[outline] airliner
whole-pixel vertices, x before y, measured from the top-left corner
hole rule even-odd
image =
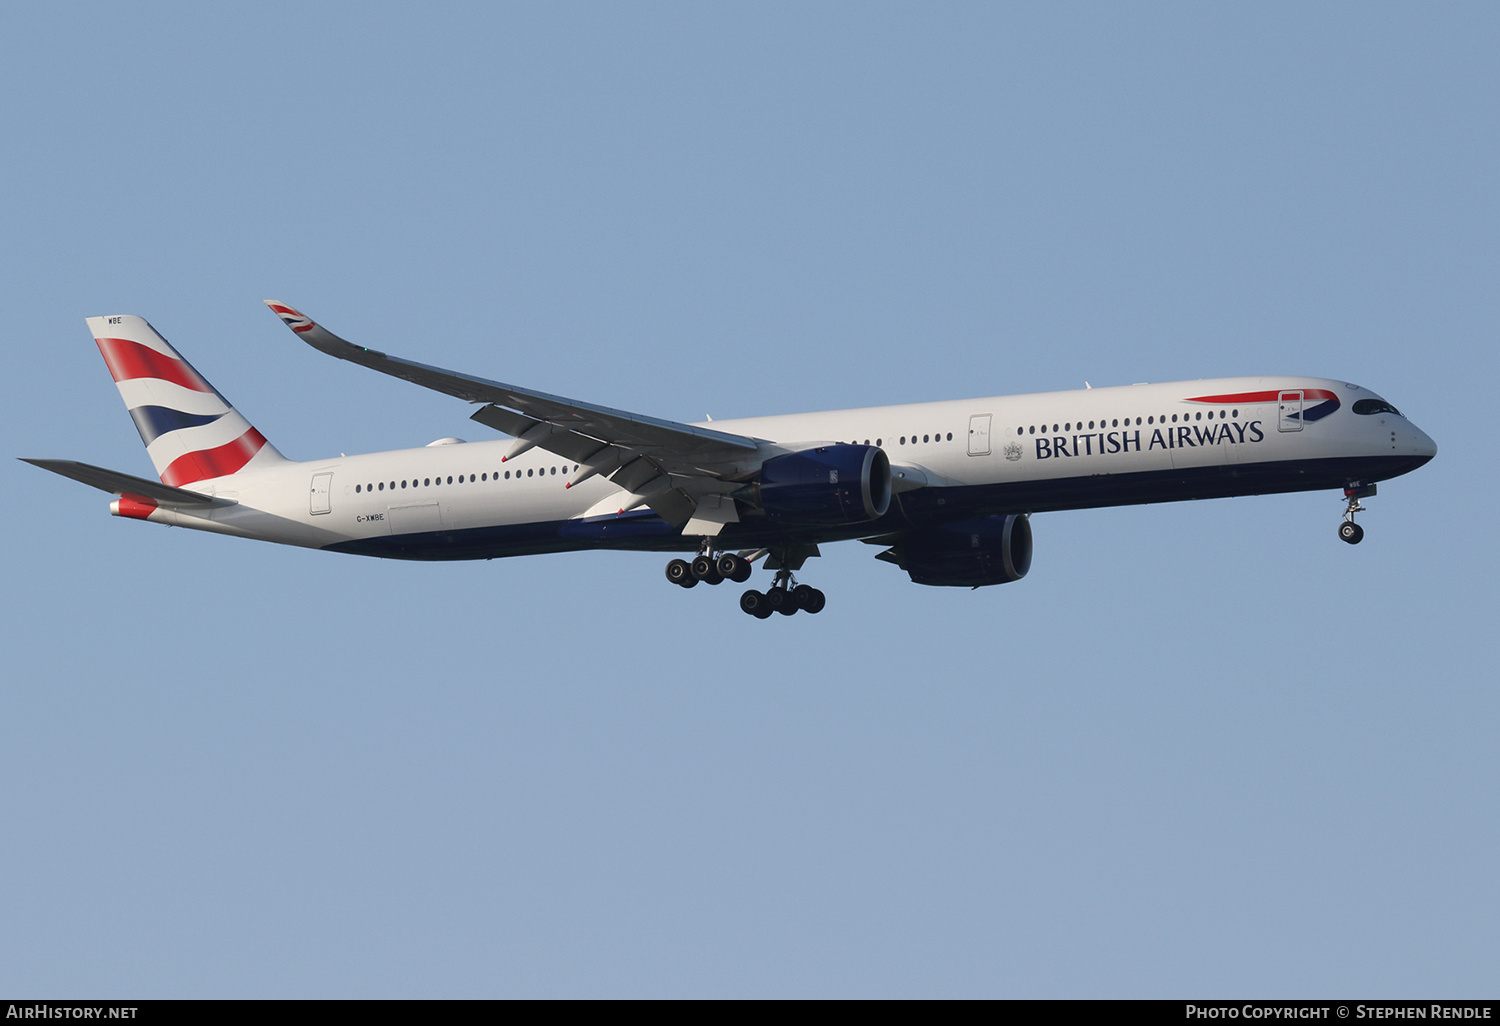
[[[1353,383],[1310,377],[1241,377],[900,405],[689,424],[637,414],[410,361],[345,341],[285,303],[266,303],[304,342],[325,353],[476,405],[470,419],[510,438],[468,442],[449,436],[417,448],[300,462],[287,459],[141,316],[106,316],[86,320],[158,474],[155,481],[74,461],[32,458],[25,461],[112,494],[115,516],[336,552],[410,560],[465,560],[591,549],[640,550],[679,554],[665,566],[666,579],[683,588],[749,580],[757,560],[773,574],[769,588],[742,593],[740,609],[758,618],[822,610],[826,595],[795,577],[823,544],[858,538],[920,585],[977,587],[1017,581],[1029,572],[1034,547],[1030,516],[1047,511],[1341,488],[1346,502],[1338,536],[1353,545],[1364,536],[1355,519],[1378,482],[1406,474],[1433,459],[1436,444],[1382,397]]]

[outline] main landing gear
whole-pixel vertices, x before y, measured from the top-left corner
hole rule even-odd
[[[793,563],[798,569],[807,555],[816,555],[816,548],[810,551],[774,550],[767,567],[776,568],[774,583],[765,593],[751,589],[741,596],[740,607],[746,613],[763,620],[776,613],[789,616],[799,611],[820,612],[826,604],[826,597],[822,591],[805,584],[797,584],[788,563]],[[697,557],[690,561],[679,558],[671,560],[664,571],[669,582],[685,588],[692,588],[701,582],[715,586],[725,580],[744,584],[752,574],[752,561],[768,551],[763,549],[746,557],[732,553],[716,553],[706,539]]]
[[[715,553],[706,546],[692,562],[675,558],[666,565],[666,577],[671,582],[685,588],[695,587],[699,582],[716,585],[727,579],[739,583],[747,582],[753,570],[750,561],[733,553]]]
[[[1354,520],[1354,513],[1366,511],[1358,499],[1376,494],[1376,485],[1352,482],[1343,490],[1347,503],[1343,520],[1338,529],[1339,537],[1348,544],[1357,544],[1364,538],[1364,531]]]
[[[778,571],[771,589],[764,593],[752,589],[741,596],[740,605],[742,611],[759,619],[766,619],[774,613],[790,616],[800,610],[815,614],[821,611],[826,603],[826,596],[822,591],[805,584],[797,585],[790,570],[783,569]]]

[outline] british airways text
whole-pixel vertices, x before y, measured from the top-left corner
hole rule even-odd
[[[1229,422],[1205,425],[1184,425],[1153,429],[1145,447],[1148,451],[1158,447],[1170,449],[1229,444],[1253,444],[1265,439],[1259,420],[1244,424]],[[1125,453],[1142,451],[1142,431],[1137,430],[1088,433],[1068,436],[1039,437],[1035,439],[1036,459]]]

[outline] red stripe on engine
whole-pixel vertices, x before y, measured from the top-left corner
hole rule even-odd
[[[120,495],[114,504],[114,513],[119,516],[146,520],[158,508],[158,504],[151,499],[126,493]]]
[[[1337,398],[1334,392],[1324,389],[1285,389],[1277,391],[1263,391],[1188,398],[1186,401],[1209,403],[1240,403],[1277,402],[1282,392],[1301,391],[1305,400],[1319,399],[1324,400]]]
[[[237,473],[266,443],[266,439],[252,427],[239,438],[216,448],[187,453],[172,462],[160,475],[163,483],[175,487],[202,480]]]
[[[210,393],[214,391],[184,360],[175,359],[139,343],[124,339],[112,338],[96,338],[96,342],[115,382],[143,378],[153,378],[168,381],[196,391]]]

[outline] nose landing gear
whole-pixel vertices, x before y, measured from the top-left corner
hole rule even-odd
[[[1343,520],[1338,529],[1339,538],[1349,544],[1357,544],[1364,538],[1364,531],[1354,520],[1354,513],[1366,511],[1358,499],[1376,494],[1376,485],[1352,482],[1343,490],[1347,501]]]

